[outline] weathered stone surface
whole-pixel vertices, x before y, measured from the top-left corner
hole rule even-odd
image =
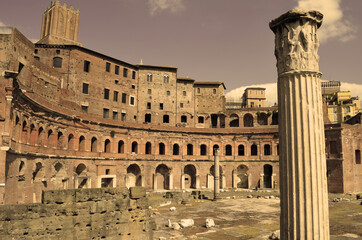
[[[184,228],[186,227],[190,227],[194,225],[194,220],[192,219],[181,219],[180,224],[180,226]]]
[[[209,218],[206,219],[206,225],[205,223],[206,228],[208,228],[215,227],[215,224],[213,219]]]
[[[130,195],[132,199],[137,199],[146,197],[146,192],[145,188],[141,187],[131,187],[130,190]]]

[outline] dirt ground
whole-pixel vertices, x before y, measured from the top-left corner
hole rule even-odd
[[[270,194],[264,194],[258,198],[256,194],[248,194],[249,198],[246,196],[230,197],[215,202],[208,200],[191,200],[188,204],[172,203],[165,206],[155,206],[151,209],[158,229],[154,232],[154,239],[162,239],[166,240],[171,239],[180,240],[188,239],[211,240],[230,240],[253,239],[262,240],[267,239],[274,231],[279,230],[279,198]],[[329,195],[330,223],[330,232],[332,240],[362,239],[362,209],[361,200],[356,200],[356,195],[334,195]],[[168,227],[168,220],[179,223],[181,219],[190,219],[194,219],[194,226],[183,228],[179,230],[174,230]],[[207,218],[212,218],[216,226],[208,229],[204,226]],[[176,211],[170,211],[170,207],[175,207]],[[332,201],[338,197],[338,202]]]

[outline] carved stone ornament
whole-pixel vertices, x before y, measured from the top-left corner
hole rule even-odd
[[[321,25],[323,17],[323,14],[317,11],[309,11],[294,9],[269,22],[270,29],[275,33],[275,55],[277,59],[277,64],[278,74],[296,71],[308,71],[319,72],[319,58],[318,53],[319,41],[316,32]]]

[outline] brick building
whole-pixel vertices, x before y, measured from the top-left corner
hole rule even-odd
[[[54,1],[43,16],[41,40],[35,45],[14,28],[6,28],[0,36],[0,117],[1,144],[0,149],[0,202],[11,203],[40,202],[42,189],[61,189],[130,186],[143,186],[150,190],[168,190],[213,188],[213,149],[220,148],[220,179],[222,188],[277,188],[279,184],[279,148],[277,107],[225,109],[224,83],[220,82],[198,82],[193,79],[178,76],[175,67],[130,64],[83,47],[76,39],[80,12]],[[350,124],[330,125],[326,128],[327,161],[330,190],[335,192],[358,191],[362,189],[360,156],[361,142],[361,122],[356,121]],[[73,20],[65,21],[65,15]]]

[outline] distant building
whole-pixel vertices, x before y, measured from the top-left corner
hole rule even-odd
[[[341,85],[339,81],[330,81],[326,82],[322,82],[322,94],[326,101],[327,105],[328,117],[331,123],[341,123],[346,121],[361,112],[361,105],[359,97],[351,97],[350,91],[340,91],[340,85]]]
[[[265,107],[266,103],[265,90],[267,89],[263,88],[259,88],[255,87],[256,88],[246,88],[242,97],[242,107],[249,108],[261,107]]]

